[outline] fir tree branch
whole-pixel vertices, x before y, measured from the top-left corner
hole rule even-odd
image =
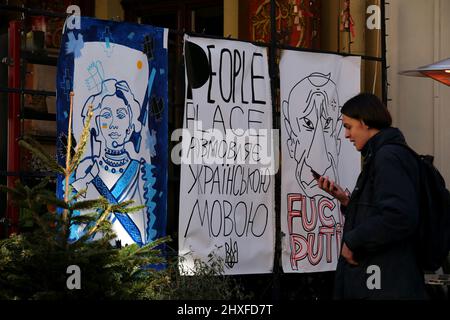
[[[71,156],[72,138],[72,123],[73,105],[73,101],[74,93],[72,90],[70,93],[70,105],[69,114],[68,133],[68,137],[66,157],[66,164],[64,172],[65,180],[65,186],[64,201],[69,204],[69,183],[70,177],[72,173],[69,169],[70,167]],[[64,242],[64,246],[67,247],[70,228],[70,224],[68,220],[68,209],[64,209],[62,216],[62,237]]]
[[[170,241],[171,240],[170,236],[166,236],[157,239],[143,246],[137,250],[136,249],[135,254],[141,254],[151,252],[160,252],[160,250],[155,250],[156,247],[160,246],[160,245]]]
[[[77,200],[81,197],[85,197],[87,193],[87,189],[82,189],[75,194],[69,199],[69,202],[72,202]]]
[[[69,168],[70,172],[74,172],[77,167],[79,164],[85,151],[90,132],[90,122],[93,115],[92,109],[92,105],[89,105],[89,107],[85,124],[74,155],[70,162]]]
[[[79,201],[69,205],[69,210],[73,211],[78,210],[86,210],[98,207],[104,207],[108,204],[107,200],[103,198],[98,198],[100,199],[89,200]]]
[[[145,208],[145,205],[139,205],[141,206],[129,207],[125,207],[114,208],[113,212],[117,212],[127,214],[132,214],[136,213],[141,210]]]
[[[15,200],[15,198],[19,199],[23,197],[23,193],[20,192],[14,189],[8,187],[4,185],[0,185],[0,192],[3,192],[10,193]]]
[[[54,205],[59,208],[65,209],[69,209],[69,205],[64,201],[60,199],[59,199],[51,192],[47,190],[46,192],[41,192],[36,198],[37,201],[41,203],[46,203],[52,205]]]
[[[39,143],[30,137],[25,136],[19,141],[19,145],[27,149],[31,152],[42,161],[45,166],[51,170],[57,173],[63,174],[65,173],[64,169],[58,164],[56,160],[46,153],[46,152]]]
[[[84,214],[77,216],[73,217],[70,219],[70,223],[71,225],[82,224],[88,224],[95,221],[98,215],[97,213],[92,213],[88,214]]]
[[[88,239],[95,233],[98,231],[104,221],[107,220],[111,212],[111,206],[108,206],[101,214],[97,221],[96,220],[95,225],[90,228],[83,236],[78,239],[79,240],[77,241],[82,243]]]

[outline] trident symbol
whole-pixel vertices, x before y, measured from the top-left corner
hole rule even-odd
[[[233,244],[231,237],[230,240],[229,244],[227,243],[225,243],[225,250],[226,252],[225,263],[229,268],[233,268],[236,263],[238,263],[238,248],[236,240]]]

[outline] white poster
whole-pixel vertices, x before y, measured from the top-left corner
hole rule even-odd
[[[167,120],[168,116],[167,101],[167,29],[149,26],[81,17],[79,28],[74,30],[66,28],[63,36],[58,65],[57,92],[58,146],[63,151],[70,119],[70,93],[73,92],[73,103],[72,126],[74,141],[79,138],[87,122],[89,110],[93,112],[85,152],[70,181],[73,194],[86,190],[78,199],[86,200],[103,197],[114,205],[132,199],[135,206],[144,205],[135,213],[112,212],[108,217],[116,237],[111,243],[124,246],[130,244],[145,245],[165,235],[167,204]],[[70,238],[74,241],[83,236],[91,226],[83,223],[70,225]],[[63,198],[65,183],[59,176],[58,196]],[[65,165],[65,152],[57,154],[59,163]],[[86,214],[86,211],[75,211],[76,215]],[[100,232],[93,235],[96,239],[102,236]]]
[[[268,273],[272,271],[274,255],[274,224],[275,220],[274,203],[274,175],[271,132],[272,124],[272,106],[266,49],[243,42],[200,38],[185,36],[186,86],[186,100],[185,104],[179,214],[179,253],[182,258],[180,272],[191,275],[195,269],[195,261],[209,262],[212,256],[223,263],[223,274]]]
[[[335,270],[340,250],[344,220],[338,201],[319,188],[311,173],[311,169],[337,182],[344,189],[353,190],[360,168],[360,155],[345,137],[340,110],[344,102],[360,92],[360,57],[342,57],[338,55],[300,52],[283,50],[280,62],[281,126],[282,177],[281,188],[281,211],[282,245],[282,263],[284,272],[317,272]]]

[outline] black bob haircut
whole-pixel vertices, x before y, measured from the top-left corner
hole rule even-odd
[[[392,118],[387,108],[377,96],[373,94],[369,93],[360,93],[347,101],[343,106],[341,110],[341,113],[351,118],[363,121],[369,128],[382,129],[390,127],[392,123]]]

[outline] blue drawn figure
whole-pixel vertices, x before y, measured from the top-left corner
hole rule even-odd
[[[114,46],[114,37],[113,39],[109,26],[105,27],[105,31],[102,33],[101,40],[104,41],[104,46],[105,44],[104,51],[108,57],[111,57],[113,52]]]
[[[100,85],[104,79],[105,75],[105,73],[101,61],[95,61],[90,64],[88,68],[89,77],[85,80],[86,86],[90,92],[92,90],[100,91]]]
[[[150,159],[141,159],[138,153],[140,148],[140,137],[145,117],[140,104],[135,98],[127,82],[114,79],[107,79],[102,82],[99,92],[90,96],[84,104],[82,111],[83,124],[86,118],[89,105],[92,105],[94,114],[91,123],[90,153],[83,160],[77,169],[72,185],[76,191],[87,187],[89,199],[102,196],[111,202],[116,203],[131,199],[135,201],[135,205],[147,204],[151,201],[146,194],[146,182],[144,177],[149,175],[148,171]],[[134,243],[142,245],[151,240],[147,235],[155,234],[149,228],[153,227],[154,221],[148,221],[155,218],[148,211],[152,208],[146,207],[140,211],[130,214],[112,213],[110,220],[113,224],[113,228],[123,245]]]

